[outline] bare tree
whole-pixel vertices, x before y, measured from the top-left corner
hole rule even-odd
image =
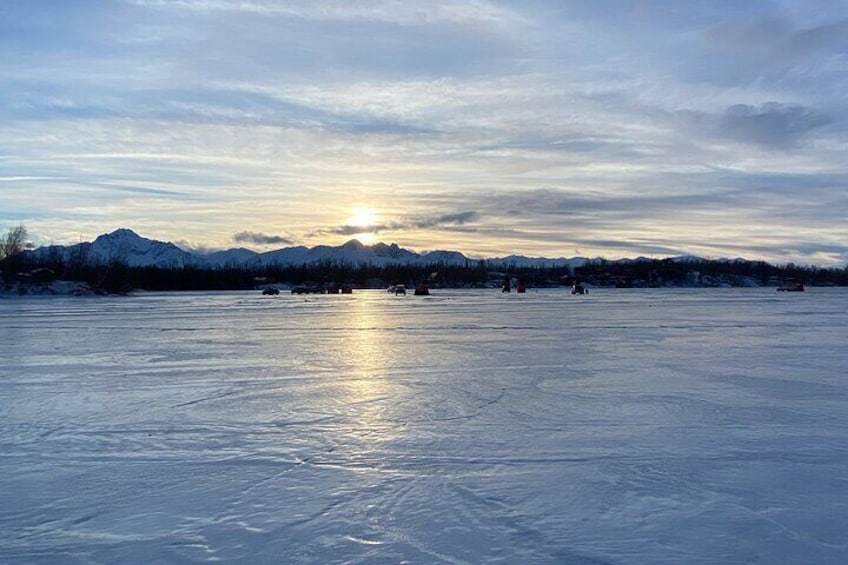
[[[0,243],[0,260],[11,258],[27,249],[31,246],[27,240],[27,231],[23,223],[9,229],[6,235]]]
[[[10,228],[5,237],[0,242],[0,274],[4,283],[7,287],[12,281],[15,275],[24,265],[24,257],[21,253],[25,250],[31,248],[31,244],[27,241],[27,229],[21,224],[15,227]]]

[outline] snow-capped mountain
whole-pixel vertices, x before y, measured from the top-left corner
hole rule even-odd
[[[197,256],[176,246],[172,243],[158,241],[142,237],[129,229],[122,228],[98,237],[92,242],[86,242],[69,246],[50,246],[37,249],[33,252],[39,256],[47,256],[57,254],[67,261],[77,260],[91,264],[108,264],[115,261],[119,261],[133,267],[153,266],[171,268],[179,268],[200,263]]]
[[[228,250],[213,252],[203,256],[207,265],[218,268],[231,267],[239,267],[243,266],[262,265],[261,254],[252,250],[244,248],[234,248]]]
[[[528,257],[517,255],[510,255],[505,257],[492,259],[487,261],[491,265],[495,265],[502,268],[508,267],[521,268],[548,268],[566,265],[573,267],[579,267],[584,265],[589,259],[583,257],[567,258],[560,257],[558,258]]]
[[[195,263],[196,259],[192,253],[182,250],[172,243],[153,240],[142,237],[129,229],[119,229],[107,234],[101,235],[92,242],[89,252],[89,258],[103,262],[108,262],[114,260],[122,260],[129,266],[181,267]]]
[[[366,264],[378,266],[383,266],[391,264],[406,264],[414,262],[420,255],[401,248],[394,244],[388,245],[381,243],[368,246],[354,239],[338,247],[320,245],[307,250],[302,257],[301,262],[310,263],[333,262],[354,265]]]
[[[324,263],[342,263],[355,266],[362,265],[384,266],[394,264],[411,265],[428,265],[439,264],[457,266],[476,265],[478,260],[469,258],[457,251],[439,250],[419,254],[392,244],[377,243],[373,245],[366,245],[354,239],[340,246],[321,245],[311,248],[303,246],[288,247],[262,253],[243,248],[236,248],[204,254],[186,251],[169,242],[158,241],[142,237],[129,229],[123,228],[100,236],[93,241],[69,246],[51,246],[39,248],[31,252],[43,258],[55,253],[67,261],[76,259],[95,264],[107,264],[114,261],[120,261],[130,266],[152,266],[174,268],[189,266],[217,268],[251,268],[267,266],[285,266]],[[512,267],[531,267],[578,266],[587,262],[586,258],[532,258],[515,255],[505,257],[486,259],[487,265],[497,268]]]
[[[415,260],[416,263],[423,264],[442,264],[454,266],[464,266],[467,264],[476,264],[477,260],[471,260],[461,253],[457,251],[434,250],[420,255]]]

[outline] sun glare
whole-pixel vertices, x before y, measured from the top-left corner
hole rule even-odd
[[[363,230],[354,234],[357,239],[364,244],[369,245],[375,241],[376,237],[376,233],[371,229],[375,225],[376,215],[372,209],[368,208],[357,208],[352,211],[351,216],[348,221],[348,225]]]
[[[369,228],[374,225],[375,218],[375,214],[373,210],[369,208],[357,208],[352,211],[352,215],[348,221],[349,225],[356,227]]]

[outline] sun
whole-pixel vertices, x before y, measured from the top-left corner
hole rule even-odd
[[[369,208],[357,208],[352,211],[351,216],[348,221],[348,225],[355,227],[370,228],[374,224],[376,216],[373,210]]]
[[[354,228],[361,229],[361,231],[357,231],[354,235],[358,240],[367,245],[373,243],[376,237],[376,233],[372,229],[376,222],[376,214],[372,208],[360,207],[353,210],[347,224]]]

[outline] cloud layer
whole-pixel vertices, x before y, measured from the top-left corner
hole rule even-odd
[[[350,236],[365,233],[383,234],[387,233],[437,229],[446,231],[455,230],[457,226],[463,226],[478,219],[480,215],[474,211],[460,212],[427,217],[412,217],[401,220],[384,223],[376,223],[367,226],[347,224],[335,227],[321,229],[309,235],[316,236],[332,234],[346,236]],[[466,228],[465,232],[471,231]]]
[[[848,179],[845,93],[848,89],[848,5],[834,0],[730,3],[710,0],[680,7],[656,0],[634,3],[571,0],[512,3],[478,0],[453,2],[217,0],[128,0],[112,2],[8,2],[0,23],[0,195],[0,229],[23,221],[37,242],[72,243],[124,225],[149,236],[213,248],[233,245],[336,244],[363,229],[348,222],[352,209],[370,208],[377,218],[370,229],[382,239],[417,249],[454,247],[470,254],[594,255],[693,254],[826,264],[848,263]]]
[[[270,245],[289,245],[293,243],[292,239],[283,236],[266,234],[247,231],[243,231],[233,235],[233,241],[242,244],[251,244],[263,246]]]

